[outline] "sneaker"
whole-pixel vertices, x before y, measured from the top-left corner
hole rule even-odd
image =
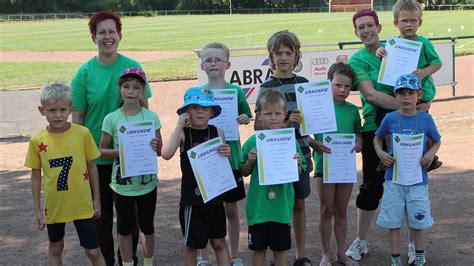
[[[200,260],[197,262],[197,266],[212,266],[212,263],[210,261],[206,260]]]
[[[231,259],[231,266],[244,266],[243,263],[242,259],[240,258],[233,258],[235,259]]]
[[[408,245],[408,263],[410,266],[413,262],[414,263],[416,257],[415,246],[414,242],[412,240]]]
[[[358,261],[361,259],[361,255],[364,255],[368,253],[368,244],[366,240],[355,239],[350,246],[346,252],[346,255],[354,260]]]
[[[424,254],[417,254],[415,259],[414,262],[414,266],[424,266],[426,263],[426,258]]]
[[[443,162],[438,159],[440,158],[436,155],[435,155],[433,160],[431,164],[427,168],[427,172],[429,172],[437,169],[442,166]]]
[[[397,257],[391,257],[391,266],[402,266],[401,259],[401,257],[399,256]]]

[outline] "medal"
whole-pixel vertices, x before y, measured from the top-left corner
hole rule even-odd
[[[269,191],[267,195],[267,198],[270,200],[274,200],[276,197],[276,193],[273,191]]]
[[[201,194],[198,186],[197,188],[196,186],[195,191],[196,192],[194,192],[196,196],[200,196]]]

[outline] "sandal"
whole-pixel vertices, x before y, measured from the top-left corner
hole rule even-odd
[[[306,257],[302,257],[304,258],[297,259],[294,261],[293,266],[305,266],[309,265],[310,266],[312,265],[310,260]]]

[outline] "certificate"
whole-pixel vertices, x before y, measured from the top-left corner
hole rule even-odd
[[[422,43],[405,39],[393,37],[388,37],[385,48],[387,55],[382,60],[381,67],[379,71],[378,82],[384,84],[391,86],[395,86],[396,80],[403,74],[410,74],[417,68],[421,50],[422,48]]]
[[[205,203],[233,188],[237,187],[230,163],[229,158],[221,155],[217,151],[218,147],[223,144],[221,138],[218,137],[207,141],[187,151],[188,157],[200,191],[202,198]]]
[[[222,109],[221,114],[217,117],[209,120],[209,124],[213,125],[223,130],[227,141],[232,141],[239,140],[238,121],[237,123],[238,113],[237,90],[233,89],[220,89],[216,90],[212,90],[214,94],[214,102],[219,105]]]
[[[393,168],[393,175],[392,182],[403,185],[413,185],[422,182],[422,175],[421,160],[423,153],[423,144],[424,138],[423,134],[411,135],[393,133],[392,136],[393,149],[395,162]]]
[[[326,80],[324,81],[318,81],[296,84],[295,88],[298,109],[301,111],[301,120],[300,131],[301,135],[306,135],[337,131],[336,117],[330,81]]]
[[[288,183],[297,181],[299,180],[297,160],[293,158],[296,153],[296,144],[294,128],[282,128],[284,129],[264,130],[256,131],[257,162],[259,177],[259,185],[271,185]]]
[[[143,121],[129,122],[118,125],[117,129],[119,148],[119,154],[121,177],[123,178],[142,175],[153,174],[157,174],[158,170],[157,159],[157,154],[151,147],[150,142],[155,136],[155,128],[154,121],[150,120]]]
[[[323,134],[323,139],[324,145],[331,149],[331,153],[323,153],[323,183],[353,183],[357,182],[356,167],[356,153],[352,151],[355,145],[355,134]]]

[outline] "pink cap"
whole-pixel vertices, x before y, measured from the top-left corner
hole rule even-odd
[[[129,75],[133,75],[137,76],[142,79],[146,84],[147,80],[145,73],[139,68],[126,68],[122,73],[120,77],[121,79],[124,76]]]

